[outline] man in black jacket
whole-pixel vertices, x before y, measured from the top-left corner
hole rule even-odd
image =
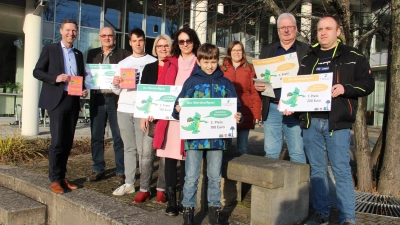
[[[278,159],[282,149],[284,135],[285,135],[289,153],[290,160],[295,162],[306,163],[306,159],[304,151],[303,140],[301,134],[300,121],[292,115],[288,116],[284,116],[277,108],[281,95],[281,88],[274,89],[275,99],[264,95],[262,98],[262,119],[264,122],[264,143],[265,157]],[[261,51],[259,59],[269,58],[296,52],[299,61],[310,51],[309,44],[304,43],[296,40],[297,29],[295,16],[289,13],[283,13],[278,17],[277,22],[278,33],[280,41],[267,45]],[[256,83],[255,86],[258,91],[264,91],[265,87],[264,84]]]
[[[327,169],[329,159],[336,183],[336,192],[341,224],[355,224],[355,198],[351,174],[349,148],[350,150],[350,130],[356,117],[358,97],[368,96],[374,89],[374,81],[370,67],[367,60],[359,50],[342,44],[338,37],[341,33],[339,21],[331,16],[324,16],[318,23],[318,43],[312,46],[312,52],[308,53],[302,60],[299,71],[299,75],[333,72],[333,80],[331,93],[332,97],[331,112],[307,112],[300,115],[302,122],[305,151],[311,167],[312,204],[316,212],[306,223],[307,225],[316,224],[329,224],[329,193]]]
[[[76,126],[80,109],[80,105],[79,101],[80,97],[86,97],[88,93],[82,83],[83,90],[80,96],[76,96],[68,95],[68,86],[71,76],[84,76],[85,72],[83,56],[81,52],[73,47],[73,43],[77,35],[77,25],[76,21],[70,19],[66,19],[61,22],[60,33],[62,37],[60,42],[47,45],[43,47],[41,54],[33,71],[33,76],[37,79],[43,82],[42,88],[39,101],[39,107],[47,110],[50,118],[50,124],[51,144],[49,150],[49,178],[51,182],[50,188],[54,193],[59,194],[64,193],[64,189],[68,189],[73,190],[78,189],[78,186],[70,183],[66,177],[67,165],[68,158],[72,147]]]
[[[100,90],[91,90],[90,107],[91,137],[91,145],[93,165],[91,174],[87,178],[88,181],[96,181],[101,180],[104,176],[105,167],[104,154],[104,137],[107,118],[108,118],[113,139],[113,146],[115,155],[116,173],[116,177],[120,186],[125,182],[124,167],[124,148],[117,120],[117,109],[118,95],[116,95],[110,90],[102,89]],[[96,64],[100,63],[105,64],[116,64],[120,61],[131,55],[129,51],[116,47],[114,43],[115,41],[115,33],[111,28],[105,27],[100,30],[99,37],[102,47],[92,49],[88,52],[87,63]]]

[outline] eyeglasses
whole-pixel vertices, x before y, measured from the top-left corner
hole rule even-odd
[[[278,28],[278,30],[282,30],[280,31],[285,30],[293,30],[297,27],[295,26],[286,26]]]
[[[232,49],[231,51],[235,53],[239,53],[243,51],[242,49]]]
[[[113,34],[108,34],[110,35],[98,35],[102,38],[108,38],[106,37],[111,38],[115,37],[114,36]]]
[[[193,41],[189,39],[187,40],[178,40],[178,44],[180,45],[184,45],[186,43],[188,45],[193,44]]]
[[[166,49],[171,47],[168,45],[156,45],[157,50],[158,49],[162,49],[165,48]]]

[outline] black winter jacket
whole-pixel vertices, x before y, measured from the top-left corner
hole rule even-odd
[[[335,48],[329,70],[329,72],[333,72],[333,85],[338,84],[342,84],[344,88],[344,94],[332,99],[331,111],[329,113],[329,128],[331,131],[350,128],[351,129],[356,117],[358,97],[368,96],[374,89],[374,80],[370,66],[365,56],[357,49],[349,46],[343,45],[338,38],[338,43]],[[318,55],[318,51],[320,51],[320,46],[318,43],[310,47],[313,50],[303,58],[301,62],[298,75],[304,75],[313,74],[316,66],[319,60]],[[304,128],[308,129],[311,122],[311,117],[308,111],[305,113],[297,114],[302,121],[300,125]]]
[[[280,44],[279,40],[278,42],[272,43],[268,45],[263,47],[260,53],[259,59],[271,58],[276,56],[276,52]],[[295,42],[295,46],[298,59],[299,63],[300,63],[302,58],[309,52],[310,52],[310,45],[296,40]],[[262,96],[262,121],[264,121],[267,119],[268,115],[271,97],[266,96]]]

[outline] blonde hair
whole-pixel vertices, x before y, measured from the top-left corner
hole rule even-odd
[[[162,35],[158,35],[155,40],[153,46],[152,50],[152,54],[157,57],[156,46],[159,40],[163,39],[167,41],[169,46],[170,51],[172,46],[172,41],[170,37],[169,36],[165,34],[160,34]]]

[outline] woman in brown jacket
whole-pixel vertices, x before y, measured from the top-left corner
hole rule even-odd
[[[229,44],[226,56],[221,67],[225,77],[229,79],[234,85],[242,106],[241,106],[240,110],[244,119],[242,123],[238,125],[237,146],[237,152],[243,154],[247,154],[247,144],[250,129],[254,129],[255,126],[261,118],[261,99],[259,94],[256,90],[254,86],[255,71],[253,65],[248,62],[245,54],[243,44],[238,41],[234,41]]]

